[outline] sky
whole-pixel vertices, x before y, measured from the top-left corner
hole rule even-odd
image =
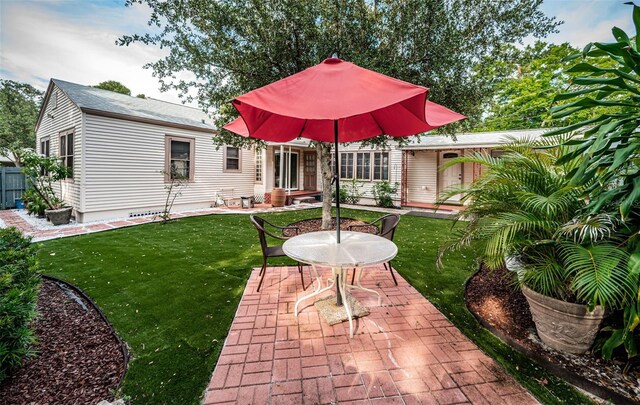
[[[144,65],[162,58],[166,51],[155,47],[137,44],[126,47],[116,46],[115,42],[121,35],[149,32],[147,24],[150,10],[145,6],[124,7],[124,0],[0,0],[0,78],[26,82],[44,91],[51,77],[82,84],[93,85],[106,80],[117,80],[131,89],[133,96],[143,92],[146,96],[173,102],[181,102],[176,91],[160,92],[158,80],[154,78],[150,69],[143,69]],[[556,43],[568,42],[580,48],[589,42],[612,40],[611,27],[618,26],[631,35],[632,30],[631,7],[623,4],[626,0],[546,0],[541,7],[544,12],[566,22],[559,27],[559,33],[550,35],[545,40]],[[533,42],[534,38],[526,38],[525,43]]]

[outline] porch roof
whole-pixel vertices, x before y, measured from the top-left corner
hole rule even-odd
[[[424,135],[419,138],[413,136],[408,144],[400,148],[406,150],[436,150],[456,148],[477,148],[494,147],[509,143],[512,139],[523,140],[531,140],[540,139],[543,134],[552,129],[546,128],[544,129],[518,130],[456,134],[456,141],[449,135]]]
[[[290,141],[281,143],[277,142],[267,142],[267,145],[272,146],[288,146],[300,148],[303,147],[309,147],[311,141],[307,139],[305,139],[297,138]]]

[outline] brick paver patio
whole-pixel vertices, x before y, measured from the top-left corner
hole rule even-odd
[[[353,292],[359,301],[370,308],[371,314],[357,321],[354,339],[348,339],[348,322],[331,326],[319,318],[312,299],[304,302],[298,319],[293,316],[293,307],[297,298],[312,290],[303,291],[296,267],[268,267],[263,288],[257,293],[258,269],[254,269],[243,296],[210,383],[205,393],[204,403],[267,404],[434,404],[470,403],[479,404],[533,404],[538,402],[502,369],[497,363],[483,353],[456,328],[428,301],[402,278],[398,277],[399,286],[394,285],[388,273],[381,267],[366,270],[362,280],[365,287],[378,288],[383,295],[383,306],[378,307],[376,298],[363,292]],[[305,281],[309,283],[310,275],[305,267]],[[331,271],[327,268],[323,273],[325,280]]]

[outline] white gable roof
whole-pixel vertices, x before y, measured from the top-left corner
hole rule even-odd
[[[450,135],[423,135],[418,138],[413,136],[408,144],[400,149],[428,149],[459,148],[473,148],[494,147],[508,143],[514,138],[518,140],[539,139],[545,133],[550,131],[550,129],[532,129],[528,130],[517,130],[490,132],[484,132],[457,134],[455,140]]]

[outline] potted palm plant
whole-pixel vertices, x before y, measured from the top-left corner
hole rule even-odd
[[[453,160],[450,164],[471,162],[481,164],[487,169],[483,175],[469,185],[447,191],[442,197],[442,202],[456,194],[462,194],[466,207],[458,216],[465,224],[457,228],[451,241],[441,249],[440,255],[475,241],[479,243],[483,260],[488,268],[495,269],[505,265],[505,261],[518,264],[517,280],[529,304],[538,334],[543,342],[558,350],[574,353],[583,353],[591,347],[607,310],[621,308],[633,293],[633,282],[627,271],[627,253],[611,241],[614,225],[612,218],[606,215],[594,215],[580,220],[578,216],[588,202],[581,198],[581,189],[570,184],[566,174],[573,169],[575,163],[556,164],[558,157],[565,154],[568,146],[549,148],[549,145],[561,143],[557,138],[541,142],[513,143],[505,147],[506,153],[500,158],[494,158],[485,153],[477,153]]]
[[[53,189],[53,185],[69,177],[71,173],[70,169],[62,165],[57,158],[41,156],[32,151],[26,151],[22,157],[22,172],[26,174],[34,194],[46,205],[45,214],[52,224],[56,225],[60,225],[69,223],[73,208],[67,205],[62,198],[55,193]],[[62,195],[62,188],[60,184],[60,195]]]

